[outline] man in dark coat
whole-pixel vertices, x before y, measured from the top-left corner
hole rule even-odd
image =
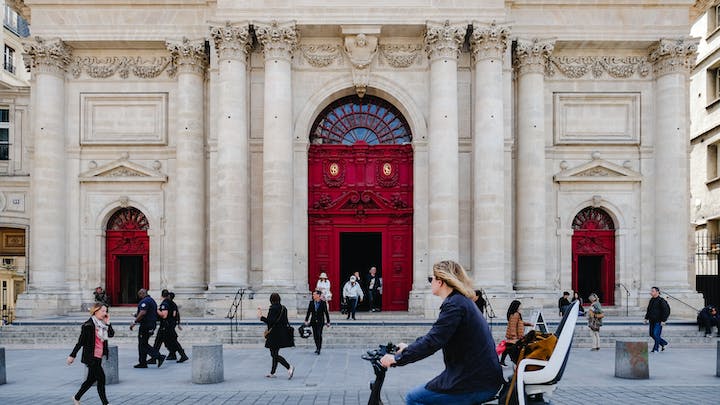
[[[564,291],[562,296],[559,300],[558,303],[559,315],[562,317],[567,309],[570,305],[569,296],[570,296],[569,292],[565,291]]]
[[[649,301],[645,317],[645,323],[649,323],[649,335],[653,338],[654,342],[652,352],[658,352],[658,347],[663,352],[668,343],[661,336],[662,330],[662,326],[664,326],[670,314],[670,309],[669,305],[665,299],[661,297],[658,287],[652,287],[650,293],[652,298]]]
[[[137,292],[140,300],[134,322],[130,325],[130,330],[134,330],[135,324],[140,324],[138,335],[138,341],[139,363],[134,366],[134,368],[147,368],[147,356],[149,355],[156,360],[158,368],[164,363],[165,356],[160,354],[158,350],[149,345],[149,339],[157,326],[157,305],[152,297],[148,294],[146,289],[141,289]]]
[[[712,331],[712,327],[714,326],[718,327],[718,337],[720,337],[720,326],[718,313],[716,307],[712,305],[708,305],[700,311],[697,318],[698,324],[700,327],[704,327],[705,331],[705,337],[711,337]]]
[[[305,325],[311,325],[313,332],[313,336],[316,347],[315,353],[319,355],[322,347],[322,332],[325,325],[330,326],[330,318],[326,302],[322,298],[322,292],[318,290],[312,292],[312,299],[309,303],[305,319]]]

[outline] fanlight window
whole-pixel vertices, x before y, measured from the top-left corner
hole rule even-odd
[[[587,207],[577,214],[573,221],[572,228],[576,230],[614,230],[614,222],[607,212],[601,209],[592,207]]]
[[[137,231],[146,230],[150,227],[144,214],[136,208],[123,208],[114,213],[108,222],[107,230],[120,231]]]
[[[408,124],[400,112],[389,103],[379,98],[367,95],[362,98],[354,95],[337,100],[325,109],[319,116],[314,123],[310,138],[312,143],[319,144],[340,144],[351,145],[361,141],[371,145],[384,144],[399,144],[410,143],[412,139]]]

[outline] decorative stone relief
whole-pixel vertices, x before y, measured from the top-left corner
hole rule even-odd
[[[413,43],[405,43],[403,44],[381,44],[379,48],[384,60],[392,67],[397,68],[406,68],[415,64],[422,49],[422,44]]]
[[[280,59],[290,61],[294,50],[298,43],[298,35],[294,22],[281,24],[274,20],[271,24],[255,24],[255,33],[258,40],[262,45],[264,56],[266,61]]]
[[[252,39],[249,30],[249,26],[247,23],[237,24],[233,24],[228,21],[225,25],[215,26],[210,26],[210,33],[220,60],[231,59],[242,60],[246,60],[249,51],[252,45]]]
[[[306,61],[312,66],[318,68],[323,68],[331,65],[336,61],[341,63],[342,59],[340,53],[340,46],[335,44],[306,44],[299,46],[301,53]]]
[[[68,47],[60,38],[46,39],[35,36],[35,39],[23,43],[24,51],[23,58],[28,72],[33,71],[40,73],[48,73],[62,76],[67,70],[67,68],[71,61],[72,48]]]
[[[467,29],[466,24],[452,24],[446,20],[443,24],[435,23],[427,23],[424,39],[428,56],[431,60],[446,58],[451,58],[458,59],[460,48],[464,40]]]
[[[677,73],[688,74],[694,65],[696,56],[699,39],[695,38],[681,38],[677,39],[661,39],[658,44],[650,49],[650,60],[654,65],[656,77],[671,73]]]
[[[205,48],[205,41],[201,39],[195,40],[190,40],[186,37],[179,41],[166,40],[166,47],[170,52],[174,63],[177,67],[179,73],[191,73],[203,75],[208,62],[208,57]]]
[[[576,176],[588,176],[595,177],[600,176],[604,177],[611,176],[616,176],[614,177],[620,176],[620,174],[603,167],[598,166],[588,170],[576,174]]]
[[[625,79],[630,78],[636,75],[642,78],[647,77],[651,72],[651,65],[646,57],[628,56],[624,57],[620,56],[583,56],[571,57],[567,56],[557,57],[550,56],[545,69],[545,74],[550,77],[555,77],[558,73],[570,79],[579,79],[585,77],[599,78],[608,77],[616,79]]]
[[[361,33],[354,36],[347,36],[344,40],[344,50],[352,65],[353,82],[358,96],[362,98],[366,92],[369,82],[370,70],[370,66],[377,53],[378,47],[378,39],[374,36]]]
[[[102,79],[111,77],[117,75],[123,79],[127,79],[131,74],[138,78],[146,79],[150,79],[158,77],[165,71],[169,77],[174,77],[176,73],[176,68],[172,58],[168,57],[143,58],[138,56],[102,57],[97,57],[87,56],[74,58],[70,66],[70,71],[74,78],[78,78],[84,73],[88,76],[95,79]]]
[[[515,50],[514,61],[520,74],[531,73],[544,73],[545,67],[551,54],[554,50],[554,40],[538,40],[540,39],[526,40],[518,39]]]
[[[473,57],[475,61],[486,59],[502,60],[504,54],[507,47],[507,43],[510,32],[510,28],[502,25],[497,25],[494,21],[488,26],[484,26],[477,23],[473,23],[473,30],[470,41]]]

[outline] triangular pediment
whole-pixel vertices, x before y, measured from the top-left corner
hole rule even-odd
[[[126,159],[120,159],[80,174],[79,178],[80,182],[167,182],[167,176],[155,170],[146,167],[137,163],[131,162]]]
[[[642,175],[626,167],[601,159],[595,159],[591,161],[581,165],[563,170],[554,176],[554,182],[642,182]]]

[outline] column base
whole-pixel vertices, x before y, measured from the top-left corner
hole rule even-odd
[[[39,317],[67,315],[71,308],[68,295],[64,294],[40,292],[36,291],[24,293],[18,296],[15,308],[15,313],[16,319],[38,318]]]

